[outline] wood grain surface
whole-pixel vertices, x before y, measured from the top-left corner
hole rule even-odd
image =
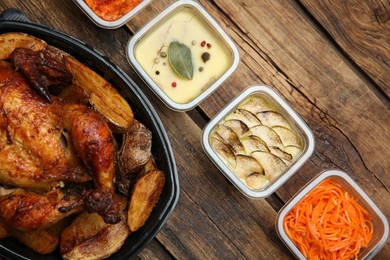
[[[341,0],[334,1],[328,0],[322,1],[300,0],[302,4],[308,11],[330,35],[340,48],[351,61],[357,64],[360,69],[369,76],[382,91],[388,96],[390,95],[390,28],[390,1],[386,0],[368,0],[364,1],[354,0],[349,1]]]
[[[126,43],[134,33],[174,0],[156,0],[124,26],[114,30],[105,30],[94,25],[71,0],[36,1],[32,0],[1,0],[0,11],[13,6],[26,13],[30,20],[69,34],[89,44],[112,60],[134,79],[155,106],[167,131],[173,148],[180,177],[181,195],[177,206],[169,219],[153,241],[137,256],[142,259],[293,259],[293,256],[279,238],[275,229],[276,216],[281,207],[312,178],[324,170],[339,168],[348,173],[375,202],[386,216],[390,217],[390,158],[388,146],[390,138],[389,37],[388,2],[384,1],[362,1],[262,0],[199,0],[205,9],[217,20],[239,47],[241,59],[238,69],[220,88],[195,109],[186,113],[175,112],[164,106],[142,81],[127,62],[125,51]],[[244,89],[253,84],[266,84],[276,90],[301,116],[313,131],[316,141],[315,152],[308,162],[274,194],[267,199],[253,200],[246,198],[225,178],[204,153],[200,141],[203,128],[214,115]],[[386,244],[375,259],[387,259],[390,254],[390,245]]]

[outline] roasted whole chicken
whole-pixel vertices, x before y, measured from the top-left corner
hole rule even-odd
[[[32,36],[20,33],[0,34],[0,240],[11,236],[40,254],[49,254],[58,246],[64,259],[91,259],[108,257],[122,246],[128,235],[144,225],[161,195],[165,180],[164,173],[158,170],[151,152],[152,134],[147,128],[134,118],[132,110],[123,97],[103,78],[69,55]],[[122,144],[118,144],[116,136],[121,136]]]
[[[39,95],[35,92],[22,74],[14,70],[12,64],[1,62],[0,67],[0,101],[1,121],[0,182],[6,184],[24,188],[48,190],[52,187],[58,187],[60,181],[84,182],[93,177],[97,188],[86,196],[86,208],[92,212],[99,212],[108,223],[116,223],[120,220],[116,197],[113,186],[114,168],[114,141],[108,125],[100,115],[85,106],[77,104],[68,104],[54,97],[49,100]],[[35,58],[22,53],[17,48],[15,56],[26,55],[26,60]],[[23,68],[24,73],[31,73],[32,68]],[[22,57],[17,57],[20,66]],[[33,66],[30,61],[25,66]],[[93,173],[92,177],[89,172]]]

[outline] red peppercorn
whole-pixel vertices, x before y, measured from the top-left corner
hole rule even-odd
[[[172,87],[176,87],[177,85],[177,83],[176,82],[172,82],[171,86],[172,84]]]
[[[206,45],[206,41],[205,40],[201,42],[201,46],[204,47]]]

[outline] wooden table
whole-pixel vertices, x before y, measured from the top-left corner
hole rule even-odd
[[[237,70],[215,93],[194,109],[186,113],[175,112],[167,108],[144,84],[127,62],[125,52],[126,43],[137,30],[169,4],[172,0],[156,0],[126,25],[116,30],[105,30],[94,25],[71,0],[36,1],[32,0],[0,0],[0,11],[10,7],[15,7],[23,11],[30,20],[67,33],[89,44],[109,57],[136,81],[156,107],[168,133],[175,154],[180,180],[181,192],[179,201],[169,220],[156,237],[138,256],[147,259],[191,258],[208,259],[212,258],[287,259],[294,257],[279,238],[275,229],[275,219],[280,208],[309,180],[322,171],[336,168],[347,172],[376,203],[386,216],[390,216],[390,27],[390,2],[386,0],[326,0],[322,1],[310,0],[225,0],[199,1],[210,12],[239,46],[241,61]],[[202,130],[209,120],[227,103],[248,86],[262,83],[268,85],[278,91],[304,119],[314,133],[316,141],[315,152],[307,163],[275,193],[267,199],[253,200],[246,198],[225,178],[204,153],[200,140]],[[375,259],[390,259],[390,246],[388,242]]]

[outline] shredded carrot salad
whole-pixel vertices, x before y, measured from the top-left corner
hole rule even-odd
[[[307,259],[357,259],[360,250],[368,245],[372,238],[373,230],[373,226],[370,214],[352,196],[333,180],[329,178],[325,180],[318,185],[301,201],[288,213],[283,222],[284,230],[290,238]]]
[[[113,21],[117,20],[133,9],[139,4],[143,1],[141,0],[84,0],[84,1],[96,14],[97,15],[104,20],[109,21]]]

